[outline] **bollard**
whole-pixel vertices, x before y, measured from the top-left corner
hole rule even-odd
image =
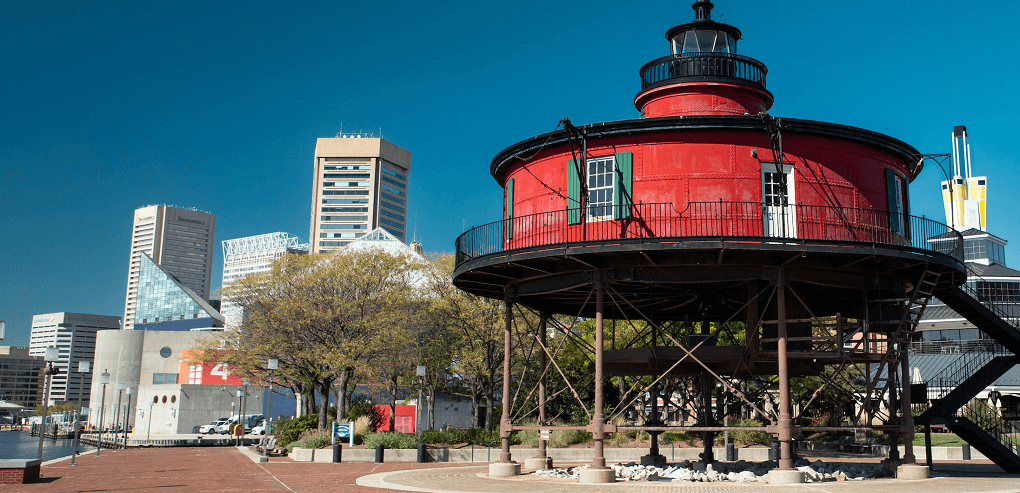
[[[729,462],[735,461],[735,454],[734,445],[731,441],[730,443],[726,443],[725,452],[725,460]]]
[[[966,443],[962,445],[962,460],[971,460],[971,450],[970,445]]]
[[[380,443],[381,444],[377,444],[375,452],[375,463],[384,463],[384,445]]]
[[[423,463],[427,462],[427,457],[426,446],[423,442],[419,442],[417,450],[417,463]]]
[[[332,463],[341,463],[342,455],[342,443],[334,443],[333,448]]]
[[[778,441],[772,441],[770,445],[769,454],[769,460],[774,462],[778,462],[780,455],[780,446]]]

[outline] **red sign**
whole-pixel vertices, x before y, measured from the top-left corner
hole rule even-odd
[[[243,385],[242,377],[231,375],[229,366],[225,363],[190,363],[186,361],[191,358],[190,351],[186,350],[181,352],[181,361],[178,381],[183,384],[212,385]]]

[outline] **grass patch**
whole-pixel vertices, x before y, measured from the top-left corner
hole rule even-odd
[[[931,438],[932,446],[958,447],[966,443],[962,438],[953,433],[932,433]],[[924,434],[915,434],[913,442],[915,446],[924,446],[925,444]]]

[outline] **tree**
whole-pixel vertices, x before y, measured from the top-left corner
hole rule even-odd
[[[338,415],[343,416],[350,393],[347,389],[356,373],[367,371],[386,342],[378,336],[400,319],[400,299],[408,295],[408,287],[414,283],[421,261],[409,255],[394,254],[375,248],[345,248],[329,254],[287,255],[276,261],[270,273],[246,276],[225,289],[222,296],[243,309],[243,319],[236,329],[223,332],[218,339],[208,341],[194,360],[228,362],[232,373],[245,375],[257,382],[266,382],[270,375],[264,367],[267,358],[278,358],[280,368],[272,374],[275,383],[311,397],[307,403],[314,407],[314,393],[320,394],[318,427],[326,427],[330,392],[335,383],[339,391]]]

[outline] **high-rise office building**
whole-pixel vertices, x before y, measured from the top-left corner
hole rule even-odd
[[[410,152],[380,138],[353,135],[317,139],[315,151],[310,237],[311,252],[317,253],[335,250],[381,226],[399,240],[406,243],[408,176],[411,164]]]
[[[124,329],[133,329],[135,325],[140,270],[143,260],[140,256],[144,253],[164,270],[205,300],[209,299],[214,250],[215,216],[207,212],[162,205],[155,205],[135,209],[129,263],[129,269],[124,318]]]
[[[284,232],[277,232],[222,241],[223,253],[223,268],[221,289],[226,288],[238,279],[248,275],[271,271],[273,261],[289,253],[308,254],[309,244],[300,244],[300,238]],[[240,310],[230,302],[229,297],[224,297],[221,312],[226,318],[227,327],[232,325],[236,317],[240,317]]]
[[[21,405],[30,410],[42,404],[44,389],[43,357],[30,356],[28,347],[6,346],[0,346],[0,400]]]
[[[60,313],[41,314],[33,316],[30,339],[29,355],[43,357],[47,347],[54,347],[58,349],[59,360],[53,366],[61,371],[52,377],[49,405],[60,402],[77,402],[81,393],[84,404],[88,402],[92,372],[78,373],[79,361],[87,361],[91,364],[94,360],[97,332],[103,330],[119,329],[121,318],[116,316],[112,316],[58,312]]]

